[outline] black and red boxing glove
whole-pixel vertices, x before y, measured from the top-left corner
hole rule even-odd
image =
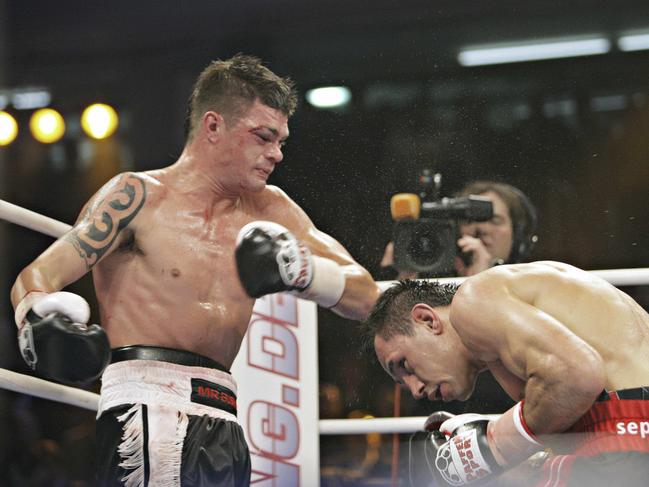
[[[105,331],[97,325],[87,325],[90,315],[89,304],[80,296],[67,292],[46,293],[42,292],[31,292],[24,297],[16,308],[15,318],[18,329],[18,340],[21,353],[26,363],[38,374],[62,383],[78,385],[94,381],[100,376],[110,359],[110,345]]]
[[[338,303],[344,291],[345,285],[345,277],[341,267],[335,261],[312,254],[304,244],[296,239],[288,229],[274,222],[266,221],[253,221],[242,228],[237,236],[235,255],[239,278],[248,295],[255,298],[268,294],[288,291],[306,299],[314,301],[324,307],[331,307]]]

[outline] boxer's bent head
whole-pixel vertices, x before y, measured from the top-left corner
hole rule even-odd
[[[262,64],[261,60],[255,57],[239,54],[229,59],[214,61],[208,65],[198,77],[189,100],[187,109],[186,130],[187,137],[191,140],[204,113],[211,110],[220,113],[228,123],[236,120],[258,99],[264,104],[290,117],[295,111],[297,104],[297,94],[291,79],[280,77]]]
[[[384,292],[363,324],[366,341],[371,342],[381,365],[394,380],[408,388],[416,399],[426,397],[431,400],[466,400],[472,392],[479,369],[469,355],[449,321],[449,307],[458,287],[457,285],[423,281],[405,280],[396,284]]]

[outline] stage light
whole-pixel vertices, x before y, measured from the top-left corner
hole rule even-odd
[[[118,116],[115,110],[109,105],[97,103],[87,107],[82,114],[81,119],[81,124],[84,131],[91,137],[99,140],[107,138],[115,132],[119,122]]]
[[[15,91],[11,96],[11,103],[16,110],[32,110],[47,107],[51,101],[51,95],[49,91],[42,89],[35,89],[33,90],[29,90]]]
[[[18,132],[18,126],[16,121],[13,116],[6,112],[0,110],[0,146],[6,146],[13,142],[17,136]]]
[[[620,36],[617,41],[619,49],[623,51],[634,51],[645,50],[649,49],[649,32],[644,32],[640,33],[630,33]]]
[[[567,38],[551,40],[522,42],[514,44],[499,44],[469,47],[461,49],[457,59],[462,66],[474,66],[500,64],[530,61],[587,56],[604,54],[610,51],[610,40],[601,37],[582,38]]]
[[[32,115],[29,124],[33,136],[40,142],[45,143],[53,143],[59,140],[65,133],[65,123],[61,114],[55,110],[48,108],[36,110]]]
[[[329,86],[327,87],[322,87],[309,90],[306,93],[306,100],[313,106],[319,108],[339,108],[349,103],[351,99],[351,91],[349,88],[342,86]]]

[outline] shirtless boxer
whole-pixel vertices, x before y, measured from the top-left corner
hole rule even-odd
[[[112,348],[112,360],[103,373],[97,429],[98,476],[100,485],[240,486],[250,484],[250,459],[243,433],[236,421],[236,385],[228,371],[239,349],[252,312],[255,297],[278,291],[290,291],[328,307],[344,317],[360,319],[366,316],[380,292],[372,278],[336,240],[317,230],[303,210],[278,188],[265,183],[283,156],[282,147],[289,134],[287,123],[298,101],[290,80],[278,77],[253,57],[239,55],[229,60],[212,62],[198,78],[189,102],[187,143],[176,164],[159,170],[117,175],[88,201],[74,227],[21,272],[12,290],[21,350],[28,363],[39,373],[63,382],[86,382],[99,376],[108,358],[106,334]],[[102,326],[87,327],[89,308],[83,297],[60,291],[92,269]]]
[[[459,286],[420,281],[402,281],[383,293],[365,323],[381,366],[416,398],[447,401],[469,399],[478,373],[488,369],[517,404],[496,419],[472,414],[452,415],[436,412],[427,423],[433,431],[413,446],[412,454],[419,455],[418,448],[424,449],[425,465],[438,485],[462,485],[489,478],[517,464],[550,445],[557,456],[546,462],[544,475],[554,475],[558,485],[638,485],[646,485],[649,468],[649,315],[630,297],[603,280],[577,268],[554,261],[499,266],[472,277]]]

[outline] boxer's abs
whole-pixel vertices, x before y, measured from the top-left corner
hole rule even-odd
[[[184,265],[165,269],[159,267],[153,272],[150,266],[125,264],[115,268],[99,265],[93,274],[98,301],[100,306],[101,324],[106,330],[113,348],[130,345],[154,345],[186,350],[209,357],[229,368],[237,353],[248,325],[254,301],[243,294],[236,276],[226,269],[219,272],[215,270],[205,275],[205,263],[200,267],[184,261]]]

